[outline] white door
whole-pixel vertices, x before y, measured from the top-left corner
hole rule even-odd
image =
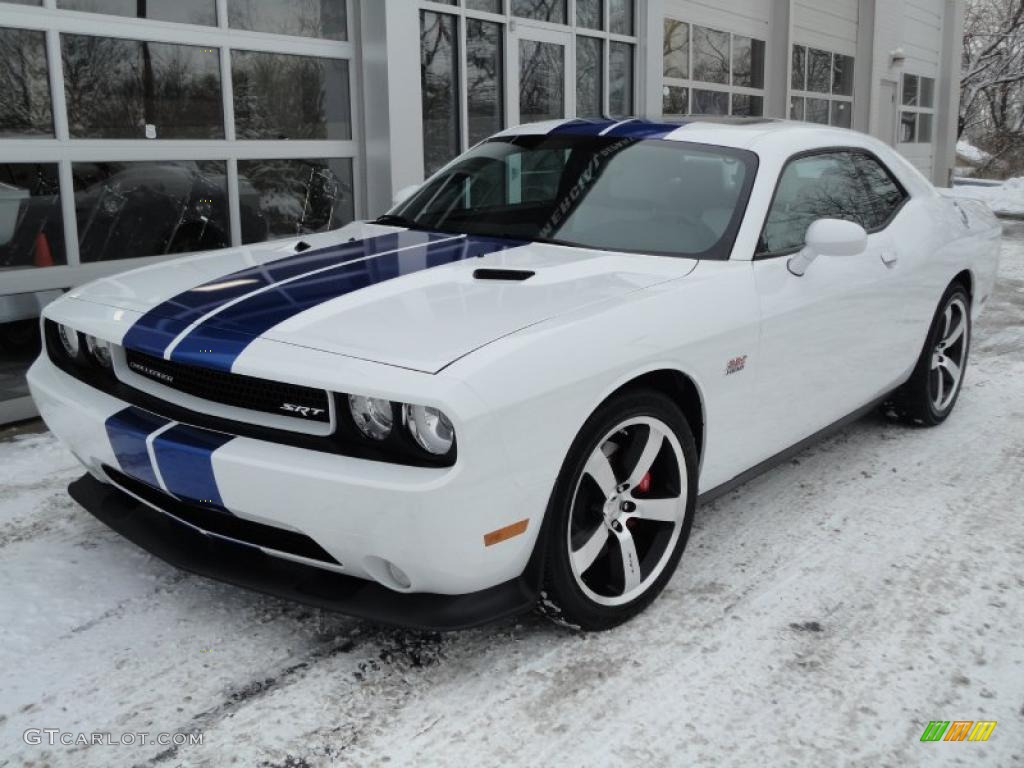
[[[875,136],[890,146],[895,146],[897,134],[897,83],[893,81],[884,80],[880,82],[878,124]]]
[[[893,381],[891,335],[894,328],[893,312],[899,312],[899,284],[891,266],[897,256],[888,230],[869,235],[867,250],[857,256],[818,257],[800,278],[788,272],[789,257],[802,248],[807,227],[815,220],[825,218],[860,219],[863,205],[870,205],[863,182],[848,152],[837,151],[817,154],[791,161],[784,171],[764,230],[764,253],[752,264],[760,302],[762,338],[758,383],[757,443],[765,448],[763,460],[825,428],[884,394]]]
[[[510,56],[510,84],[509,105],[512,125],[575,117],[575,59],[572,34],[533,26],[517,20],[511,35]]]

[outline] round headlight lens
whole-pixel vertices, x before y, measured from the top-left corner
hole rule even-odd
[[[404,410],[405,421],[410,433],[418,445],[428,452],[435,455],[445,455],[450,451],[454,443],[454,427],[446,415],[436,408],[423,406],[405,405]]]
[[[112,367],[112,357],[109,343],[90,335],[86,335],[86,342],[88,351],[95,361],[102,367],[108,369]]]
[[[58,324],[58,336],[67,355],[71,358],[77,358],[80,348],[79,337],[77,332],[71,328],[63,324]]]
[[[392,432],[394,419],[392,405],[389,400],[353,395],[349,395],[349,401],[350,411],[353,419],[359,430],[367,437],[378,441],[386,439]]]

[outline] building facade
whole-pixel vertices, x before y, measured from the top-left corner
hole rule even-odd
[[[22,375],[36,348],[34,320],[44,302],[82,281],[181,253],[241,245],[331,228],[387,210],[396,191],[418,182],[457,154],[507,125],[561,117],[709,114],[785,117],[864,130],[892,144],[938,184],[947,184],[954,160],[963,0],[0,0],[0,423],[32,414]]]

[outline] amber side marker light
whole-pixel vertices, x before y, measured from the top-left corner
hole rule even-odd
[[[484,535],[484,541],[485,547],[489,547],[523,534],[527,529],[529,520],[525,519],[515,523]]]

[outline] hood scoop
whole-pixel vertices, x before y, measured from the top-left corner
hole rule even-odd
[[[520,282],[528,280],[535,276],[535,272],[526,270],[512,269],[488,268],[474,269],[473,276],[476,280],[510,282]]]

